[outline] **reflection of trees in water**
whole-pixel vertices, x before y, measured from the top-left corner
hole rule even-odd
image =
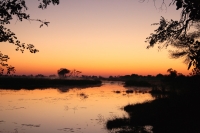
[[[65,86],[61,86],[63,87],[58,87],[57,90],[62,93],[66,93],[67,92],[71,89],[73,89],[73,87]]]
[[[97,85],[89,85],[75,86],[60,86],[56,88],[59,92],[64,93],[69,92],[70,89],[83,89],[95,87],[99,87],[102,85],[99,84]]]

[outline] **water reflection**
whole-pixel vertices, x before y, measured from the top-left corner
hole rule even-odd
[[[127,115],[121,108],[128,104],[141,103],[145,101],[151,100],[155,99],[148,93],[135,93],[137,92],[127,93],[127,88],[124,88],[121,82],[104,82],[102,86],[88,87],[84,87],[80,88],[76,87],[66,87],[52,88],[29,90],[22,89],[17,91],[13,90],[0,89],[0,132],[13,133],[42,133],[46,132],[51,133],[74,132],[79,133],[86,133],[90,132],[101,133],[106,133],[107,131],[105,126],[105,122],[109,119],[115,117],[126,117]]]
[[[90,85],[76,86],[60,86],[56,88],[54,89],[56,89],[60,92],[63,93],[67,92],[71,89],[82,89],[91,88],[92,86],[92,88],[96,87],[100,87],[102,85],[100,84],[96,85]]]

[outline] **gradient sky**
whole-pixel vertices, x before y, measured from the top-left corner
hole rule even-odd
[[[172,68],[181,73],[188,75],[187,65],[183,63],[183,59],[170,59],[168,52],[169,48],[158,51],[157,45],[156,47],[150,49],[146,49],[148,44],[144,41],[158,26],[151,26],[152,23],[159,22],[160,17],[163,16],[169,19],[174,19],[178,20],[180,16],[180,11],[176,11],[174,6],[168,7],[167,10],[160,11],[158,8],[162,1],[156,1],[156,8],[152,0],[142,3],[137,0],[60,0],[60,4],[57,6],[50,6],[45,10],[38,9],[38,0],[26,0],[28,7],[28,11],[33,19],[39,19],[49,21],[50,23],[48,27],[39,28],[40,23],[33,21],[25,21],[21,22],[14,18],[11,24],[6,26],[16,33],[18,39],[22,42],[34,44],[37,49],[39,49],[39,53],[32,54],[28,51],[22,54],[22,53],[15,51],[15,46],[8,43],[1,43],[1,53],[9,55],[10,59],[8,63],[16,68],[16,74],[43,74],[45,75],[56,74],[57,70],[61,68],[66,68],[70,70],[75,69],[81,71],[83,75],[109,76],[110,75],[116,76],[130,74],[149,75],[147,74],[155,75],[159,73],[166,74],[167,69]]]

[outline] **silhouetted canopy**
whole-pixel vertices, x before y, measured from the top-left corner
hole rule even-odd
[[[58,73],[58,76],[62,78],[67,76],[65,75],[71,72],[69,71],[71,70],[69,70],[65,68],[60,68],[57,73]]]
[[[21,21],[25,20],[32,21],[36,21],[40,23],[41,23],[40,26],[41,27],[44,25],[48,26],[49,22],[44,21],[39,19],[32,19],[30,15],[26,12],[28,9],[27,5],[26,4],[26,0],[0,0],[0,17],[1,15],[0,22],[0,42],[8,42],[12,44],[16,45],[16,51],[20,51],[23,53],[25,49],[28,49],[31,53],[35,53],[40,51],[36,49],[35,48],[33,44],[26,44],[21,42],[17,37],[14,32],[11,31],[11,29],[6,28],[5,25],[10,24],[14,17],[15,18]],[[6,67],[7,71],[7,74],[10,74],[10,72],[14,72],[15,71],[14,67],[10,66],[9,65],[5,63],[9,58],[7,55],[3,55],[0,50],[0,65],[3,67]],[[39,4],[38,8],[45,9],[52,3],[53,5],[57,5],[59,4],[59,0],[36,0],[40,3]],[[1,72],[3,70],[5,70],[2,67]]]
[[[176,10],[181,10],[181,16],[179,20],[167,20],[163,17],[162,16],[159,23],[155,23],[152,25],[158,25],[158,28],[154,31],[155,32],[150,34],[150,36],[146,38],[146,42],[150,42],[147,48],[153,47],[155,44],[159,44],[158,48],[160,49],[164,47],[166,47],[170,45],[178,49],[174,51],[170,51],[170,54],[172,58],[176,58],[185,57],[185,63],[188,64],[188,68],[189,70],[192,65],[194,67],[192,75],[193,74],[200,74],[200,40],[199,42],[200,34],[200,0],[172,0],[169,6],[172,5],[176,5]]]

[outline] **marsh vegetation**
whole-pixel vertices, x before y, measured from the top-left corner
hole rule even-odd
[[[78,87],[97,86],[102,84],[103,83],[99,80],[87,79],[68,79],[52,78],[54,79],[49,78],[45,78],[25,77],[14,77],[8,76],[10,77],[0,77],[0,88],[20,89],[22,88],[31,89],[40,88],[57,87],[67,86],[70,87]]]
[[[141,132],[148,133],[175,133],[179,132],[183,133],[187,133],[191,132],[196,133],[200,132],[200,113],[199,115],[200,109],[199,110],[200,101],[200,97],[199,99],[200,92],[199,88],[200,84],[200,76],[193,76],[187,77],[181,76],[175,77],[167,76],[160,81],[161,84],[153,85],[152,90],[149,92],[156,100],[144,102],[146,103],[128,104],[122,108],[123,110],[128,113],[128,117],[118,117],[107,121],[106,126],[108,130],[113,131],[117,133],[128,133],[132,132],[137,133]],[[147,127],[151,127],[149,131]]]

